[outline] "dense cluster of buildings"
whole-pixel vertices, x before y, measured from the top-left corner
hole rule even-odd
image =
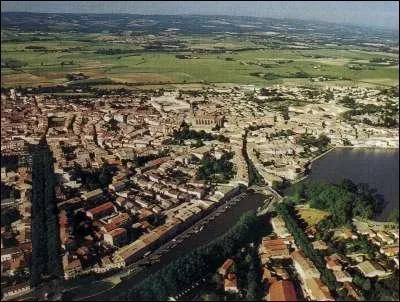
[[[356,228],[357,233],[361,236],[366,236],[370,243],[378,247],[381,254],[385,256],[389,259],[394,262],[396,268],[399,269],[399,230],[396,228],[388,228],[386,224],[380,224],[372,221],[368,222],[360,221],[354,218],[353,222]],[[376,272],[376,275],[387,275],[387,269],[381,268],[381,273]]]
[[[29,167],[29,161],[25,158],[30,144],[36,144],[44,135],[53,153],[57,184],[55,188],[61,244],[63,253],[62,264],[66,280],[88,273],[102,273],[129,265],[141,258],[149,251],[168,241],[198,220],[219,203],[226,194],[237,189],[237,182],[215,186],[196,178],[199,162],[206,152],[218,158],[232,149],[226,144],[216,141],[208,142],[202,147],[191,147],[187,145],[169,145],[165,142],[180,126],[186,116],[189,120],[193,115],[190,104],[185,100],[179,100],[175,94],[166,93],[162,96],[155,96],[146,102],[140,94],[136,99],[116,95],[91,99],[82,98],[78,101],[41,95],[23,96],[13,90],[8,94],[2,94],[2,116],[5,127],[2,127],[2,154],[18,158],[18,170],[14,171],[2,166],[2,182],[18,190],[21,196],[17,201],[11,198],[2,199],[2,207],[10,204],[21,209],[23,218],[12,223],[15,233],[6,228],[2,228],[2,239],[15,235],[20,242],[26,245],[30,239],[30,173],[23,170],[24,165]],[[30,248],[25,248],[23,253],[11,252],[18,247],[2,250],[2,273],[12,275],[15,270],[28,267]],[[113,172],[107,173],[107,185],[99,186],[98,175],[107,169]],[[215,120],[218,125],[223,121],[222,117]],[[8,260],[8,251],[13,254]]]
[[[293,301],[305,298],[309,300],[324,301],[334,301],[333,294],[321,279],[321,271],[315,265],[295,243],[292,236],[288,231],[281,216],[271,217],[271,223],[273,227],[273,235],[263,238],[259,250],[263,273],[263,280],[266,290],[266,301]],[[354,240],[361,236],[369,236],[370,239],[379,240],[381,248],[380,252],[387,257],[387,261],[379,261],[369,258],[366,254],[359,252],[352,254],[341,255],[333,252],[323,240],[316,240],[308,233],[308,237],[312,242],[312,248],[324,254],[325,268],[331,271],[336,281],[342,286],[336,291],[344,291],[351,299],[358,300],[362,298],[361,289],[354,284],[354,277],[358,274],[366,278],[384,278],[390,276],[398,266],[398,229],[384,227],[385,224],[374,224],[355,220],[354,223],[356,227],[357,233],[353,232],[349,229],[332,230],[334,238],[345,240],[350,239]],[[285,270],[281,265],[281,261],[291,261],[293,265],[291,270],[287,265]],[[371,245],[376,243],[372,240]]]
[[[17,271],[28,270],[30,258],[30,204],[31,180],[29,148],[44,136],[52,151],[57,182],[55,189],[63,257],[62,262],[66,280],[90,272],[101,273],[126,266],[142,258],[145,254],[171,239],[198,220],[217,205],[225,195],[250,182],[244,152],[269,185],[286,180],[293,181],[304,172],[306,164],[320,150],[313,148],[308,153],[298,141],[302,134],[327,135],[333,145],[343,145],[346,139],[356,146],[398,147],[398,130],[362,124],[350,124],[340,118],[345,109],[338,101],[348,94],[366,104],[384,105],[386,99],[377,96],[379,91],[360,88],[336,88],[328,91],[333,95],[329,101],[324,98],[326,91],[315,96],[306,88],[293,88],[276,86],[265,95],[254,87],[216,88],[205,90],[202,94],[187,92],[138,92],[134,95],[73,96],[68,98],[61,96],[22,94],[13,89],[1,95],[1,153],[7,159],[1,169],[2,189],[5,185],[11,193],[2,195],[2,210],[19,212],[19,218],[2,228],[2,275],[12,277]],[[219,158],[226,152],[232,152],[235,176],[226,184],[213,184],[196,178],[203,156],[207,153]],[[261,254],[264,265],[271,259],[298,259],[299,270],[305,262],[299,260],[300,256],[292,253],[294,246],[290,234],[286,234],[283,223],[277,219],[274,223],[278,238],[264,238]],[[183,144],[172,144],[171,139],[184,122],[196,131],[222,135],[229,141],[204,140],[200,147],[197,140],[186,139]],[[398,266],[398,245],[390,241],[383,231],[370,238],[381,248],[381,253],[393,258]],[[312,278],[301,280],[306,296],[331,299],[324,286]],[[285,297],[292,285],[278,279],[270,286]],[[291,103],[286,112],[269,105],[276,102],[276,94]],[[225,277],[228,288],[234,291],[236,277],[228,273]],[[369,271],[370,264],[360,265],[361,270]],[[346,274],[336,273],[341,280],[347,280]],[[247,130],[247,149],[243,150],[245,134]],[[274,273],[286,275],[279,267]],[[10,289],[10,295],[20,291]]]
[[[314,146],[307,150],[299,142],[301,135],[311,135],[317,138],[321,135],[326,135],[333,146],[343,146],[350,145],[357,147],[399,148],[398,133],[398,128],[388,128],[366,124],[363,119],[356,123],[343,119],[342,114],[350,109],[339,102],[346,96],[350,95],[361,103],[384,107],[389,98],[380,95],[378,90],[374,90],[362,88],[331,88],[332,97],[330,101],[326,101],[323,93],[316,97],[310,97],[306,88],[293,88],[281,87],[268,96],[256,96],[257,100],[261,101],[267,106],[259,106],[258,111],[254,113],[254,106],[250,106],[253,101],[245,101],[249,105],[241,107],[249,109],[255,120],[261,115],[262,119],[257,124],[263,127],[250,132],[247,139],[247,153],[257,169],[270,186],[274,181],[279,182],[286,180],[292,181],[303,174],[305,166],[321,151],[318,147]],[[287,118],[279,112],[271,111],[268,104],[279,92],[280,98],[293,103],[288,107]],[[389,100],[398,103],[398,97]],[[367,117],[371,119],[371,114]]]
[[[6,192],[10,192],[10,196],[1,200],[2,223],[1,232],[1,276],[4,283],[2,281],[2,290],[4,297],[11,298],[21,295],[30,291],[29,278],[29,270],[32,253],[31,230],[31,201],[32,175],[29,166],[20,165],[17,171],[8,171],[5,167],[1,167],[2,195]]]

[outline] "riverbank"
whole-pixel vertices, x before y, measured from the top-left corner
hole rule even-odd
[[[223,196],[214,206],[207,209],[192,225],[181,231],[181,233],[174,237],[174,239],[152,250],[150,254],[121,269],[108,277],[101,278],[101,275],[94,275],[88,277],[84,276],[80,276],[80,281],[89,282],[90,286],[106,282],[114,285],[108,288],[102,289],[101,292],[107,292],[123,281],[123,279],[136,274],[144,270],[146,266],[157,263],[162,256],[170,250],[205,227],[205,226],[238,202],[241,194],[243,194],[246,188],[245,186],[241,185],[234,187]],[[97,296],[100,293],[88,294],[85,288],[77,286],[71,288],[66,288],[63,295],[69,299],[67,300],[83,300],[87,297]],[[82,295],[88,295],[83,297],[75,297],[77,289],[82,292]],[[92,278],[96,279],[93,281],[88,281]],[[76,281],[76,279],[71,281],[72,282]],[[85,284],[85,287],[89,284]]]
[[[108,301],[115,297],[116,293],[127,290],[145,278],[159,270],[169,263],[183,256],[189,251],[206,244],[210,242],[215,238],[226,232],[231,226],[237,222],[242,213],[251,210],[255,210],[263,204],[265,196],[261,194],[253,193],[246,191],[231,199],[232,203],[229,207],[225,208],[227,204],[223,203],[218,209],[222,211],[213,219],[206,223],[200,231],[194,232],[188,237],[183,240],[179,240],[168,242],[173,247],[169,249],[159,257],[157,262],[147,267],[142,266],[133,272],[133,267],[130,267],[131,272],[135,275],[131,275],[125,271],[121,275],[121,282],[116,286],[102,293],[91,296],[91,300],[99,300]],[[70,300],[80,300],[85,296],[82,292],[82,296],[73,296]],[[197,224],[190,228],[187,232],[200,226]],[[151,255],[155,255],[158,251],[154,251]],[[210,218],[208,214],[204,219]],[[72,289],[70,294],[74,294]],[[184,236],[183,232],[181,235]]]

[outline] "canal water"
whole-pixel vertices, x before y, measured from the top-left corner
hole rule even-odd
[[[336,148],[321,158],[312,163],[311,172],[307,180],[322,180],[332,183],[340,183],[345,177],[351,180],[355,183],[367,183],[372,188],[376,189],[378,194],[382,195],[386,204],[382,212],[375,219],[381,221],[385,221],[393,210],[398,211],[399,205],[399,149],[359,148]],[[290,188],[285,193],[290,192]]]
[[[357,183],[364,182],[377,189],[378,193],[382,194],[387,202],[386,206],[377,220],[385,220],[393,209],[397,209],[399,205],[399,150],[337,148],[313,163],[311,173],[308,179],[317,180],[324,180],[328,182],[339,183],[344,178],[348,178]],[[255,210],[263,204],[264,198],[263,194],[248,193],[244,193],[244,198],[225,212],[209,223],[198,233],[193,235],[171,250],[161,256],[160,262],[144,269],[134,276],[124,280],[112,290],[91,298],[92,299],[105,301],[115,299],[117,295],[128,290],[140,281],[154,273],[169,263],[177,259],[192,250],[208,243],[217,237],[223,234],[238,221],[239,217],[245,212],[251,210]]]
[[[175,260],[189,252],[199,247],[208,243],[227,232],[239,219],[242,214],[247,211],[252,210],[256,211],[258,207],[262,206],[265,196],[257,193],[242,193],[243,199],[239,201],[225,212],[221,214],[214,220],[205,225],[201,231],[184,240],[183,242],[164,254],[160,258],[160,262],[146,268],[135,275],[122,281],[118,286],[106,293],[93,297],[93,299],[105,301],[115,298],[119,293],[127,291],[140,281],[149,276],[163,267],[167,264]]]

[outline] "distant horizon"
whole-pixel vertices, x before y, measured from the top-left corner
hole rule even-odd
[[[397,1],[317,1],[313,2],[309,1],[223,1],[144,1],[90,1],[86,2],[74,1],[1,1],[2,13],[23,13],[76,14],[91,14],[95,15],[104,14],[149,15],[190,16],[218,16],[249,17],[317,22],[333,23],[340,25],[351,25],[365,27],[374,27],[399,32],[399,5]]]
[[[281,18],[275,17],[262,17],[258,16],[238,15],[214,14],[206,14],[186,13],[176,14],[144,13],[121,13],[99,12],[86,13],[70,12],[42,12],[20,11],[5,11],[0,14],[11,13],[22,13],[41,14],[80,15],[121,15],[144,16],[190,16],[221,17],[242,17],[247,18],[266,19],[286,21],[296,21],[314,23],[312,22],[319,23],[333,24],[339,26],[351,26],[365,28],[372,28],[390,31],[393,31],[399,33],[399,28],[388,28],[381,25],[358,24],[350,23],[339,23],[331,21],[298,19],[300,18],[282,17]]]

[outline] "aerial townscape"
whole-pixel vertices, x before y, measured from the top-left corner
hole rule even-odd
[[[130,301],[336,301],[399,301],[399,81],[399,30],[390,28],[273,18],[206,15],[131,14],[50,12],[45,10],[19,11],[17,2],[2,1],[1,22],[1,301],[39,300]],[[36,1],[50,6],[61,2]],[[81,8],[82,3],[74,2],[70,7]],[[389,8],[399,4],[386,2]]]

